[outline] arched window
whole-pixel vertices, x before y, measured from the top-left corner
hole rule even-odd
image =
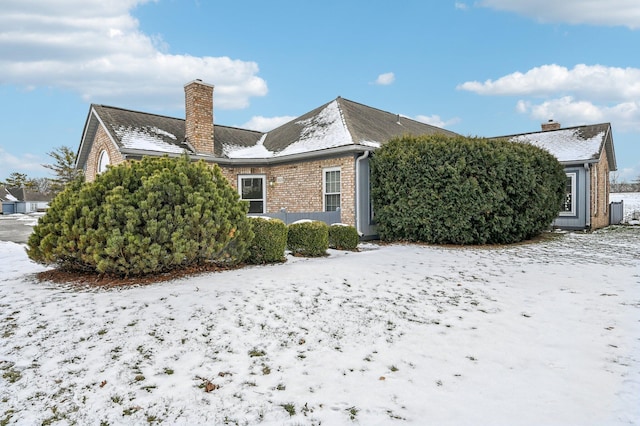
[[[107,167],[110,163],[110,159],[108,154],[106,150],[103,150],[100,154],[98,163],[97,172],[98,174],[102,173],[106,171]]]

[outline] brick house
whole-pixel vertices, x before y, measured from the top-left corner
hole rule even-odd
[[[100,105],[91,105],[77,154],[76,167],[83,170],[88,182],[109,166],[151,155],[178,156],[185,152],[192,158],[218,165],[227,179],[238,191],[242,199],[249,201],[251,214],[279,217],[288,222],[303,218],[323,220],[329,223],[340,222],[355,226],[364,238],[376,235],[369,194],[369,153],[394,136],[440,133],[451,135],[455,133],[339,97],[267,133],[213,124],[213,86],[196,79],[185,86],[185,120]]]
[[[339,97],[267,133],[214,124],[213,103],[214,86],[196,79],[185,86],[185,120],[101,105],[91,105],[77,154],[76,167],[83,170],[87,180],[91,181],[108,166],[150,155],[178,156],[186,152],[191,158],[218,165],[231,184],[250,205],[250,214],[278,217],[288,223],[303,218],[322,220],[328,223],[340,222],[355,226],[363,238],[374,237],[376,233],[369,191],[369,155],[391,138],[408,134],[417,135],[441,133],[454,137],[455,133]],[[532,143],[548,150],[564,165],[567,176],[567,201],[553,225],[561,228],[574,229],[595,229],[609,224],[609,171],[616,171],[616,165],[610,124],[602,124],[561,129],[558,123],[544,123],[543,131],[502,137],[515,142]]]
[[[529,143],[544,149],[554,155],[564,167],[567,178],[565,201],[559,215],[554,221],[553,226],[564,229],[596,229],[608,226],[610,222],[609,181],[609,172],[617,170],[611,127],[610,123],[606,123],[565,128],[561,128],[560,123],[551,120],[547,123],[542,123],[542,131],[501,137],[514,142]]]

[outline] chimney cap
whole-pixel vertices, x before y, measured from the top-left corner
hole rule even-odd
[[[185,88],[193,84],[195,84],[207,86],[213,88],[214,88],[214,85],[209,83],[204,82],[200,79],[195,79],[189,82],[184,85]]]

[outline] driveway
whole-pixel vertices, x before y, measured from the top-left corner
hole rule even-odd
[[[9,241],[17,243],[26,243],[33,230],[33,226],[37,224],[38,219],[42,216],[42,213],[37,213],[35,214],[22,214],[0,215],[0,241]]]

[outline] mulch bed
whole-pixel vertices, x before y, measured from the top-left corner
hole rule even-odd
[[[237,269],[243,266],[241,265],[227,267],[214,264],[210,264],[196,265],[161,273],[138,276],[125,277],[114,275],[72,271],[68,271],[57,269],[47,270],[36,274],[37,279],[41,281],[47,281],[62,284],[70,284],[82,286],[86,286],[106,288],[116,287],[148,285],[201,274]]]

